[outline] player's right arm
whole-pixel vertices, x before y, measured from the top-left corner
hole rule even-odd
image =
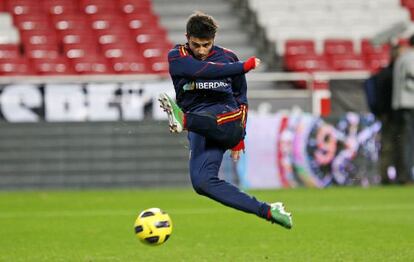
[[[178,76],[193,79],[197,78],[210,79],[214,79],[234,76],[237,75],[244,74],[256,67],[256,58],[252,57],[244,62],[220,63],[209,62],[203,61],[198,60],[193,57],[183,48],[175,48],[169,52],[168,57],[170,74],[173,76]]]

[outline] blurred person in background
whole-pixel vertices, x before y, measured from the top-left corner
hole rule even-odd
[[[390,55],[390,63],[376,74],[373,77],[375,92],[375,103],[371,108],[372,113],[382,122],[381,136],[380,167],[381,182],[384,184],[389,184],[395,181],[396,169],[401,169],[400,165],[397,167],[399,155],[396,152],[397,146],[396,148],[395,138],[398,134],[397,123],[396,121],[398,112],[392,108],[393,76],[395,62],[401,53],[403,47],[399,45],[392,45]]]
[[[392,109],[396,110],[395,119],[395,127],[397,130],[397,135],[394,139],[396,146],[395,152],[397,161],[396,168],[397,182],[401,184],[412,182],[414,167],[414,34],[409,39],[409,46],[403,50],[395,62],[393,76]]]
[[[166,94],[161,94],[159,99],[161,106],[167,113],[171,132],[181,132],[187,129],[190,146],[190,176],[193,187],[198,194],[208,197],[225,205],[258,216],[289,229],[292,227],[292,221],[291,214],[286,212],[281,202],[270,204],[259,201],[255,198],[241,191],[237,187],[218,177],[220,167],[225,151],[231,149],[231,156],[234,161],[238,160],[244,148],[244,140],[247,115],[247,86],[245,74],[259,66],[260,60],[255,57],[248,58],[245,62],[241,62],[233,52],[214,44],[218,26],[213,17],[197,11],[189,17],[186,27],[186,33],[187,43],[176,45],[169,53],[168,57],[170,74],[174,85],[177,103]]]

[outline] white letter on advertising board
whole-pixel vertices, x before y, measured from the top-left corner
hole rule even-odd
[[[91,84],[87,86],[88,92],[88,96],[89,112],[88,119],[91,121],[114,121],[119,120],[119,109],[118,105],[119,103],[116,99],[115,92],[118,86],[117,84]]]
[[[28,85],[11,85],[5,87],[2,92],[1,101],[1,108],[4,117],[6,121],[15,122],[36,122],[39,120],[39,116],[32,111],[33,108],[40,108],[42,105],[42,98],[39,90],[36,86]]]
[[[86,121],[86,116],[85,95],[80,85],[71,84],[65,85],[60,84],[52,85],[53,84],[45,86],[45,117],[47,121],[54,121],[58,122],[71,121]]]

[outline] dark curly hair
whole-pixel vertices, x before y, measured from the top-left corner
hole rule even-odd
[[[215,37],[218,27],[217,23],[216,22],[213,17],[199,11],[197,11],[194,13],[188,18],[186,28],[186,32],[188,37],[194,37],[202,39],[210,39]]]

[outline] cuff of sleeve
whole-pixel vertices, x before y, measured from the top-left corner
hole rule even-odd
[[[241,140],[238,144],[231,149],[233,151],[238,151],[243,150],[245,149],[244,140]]]

